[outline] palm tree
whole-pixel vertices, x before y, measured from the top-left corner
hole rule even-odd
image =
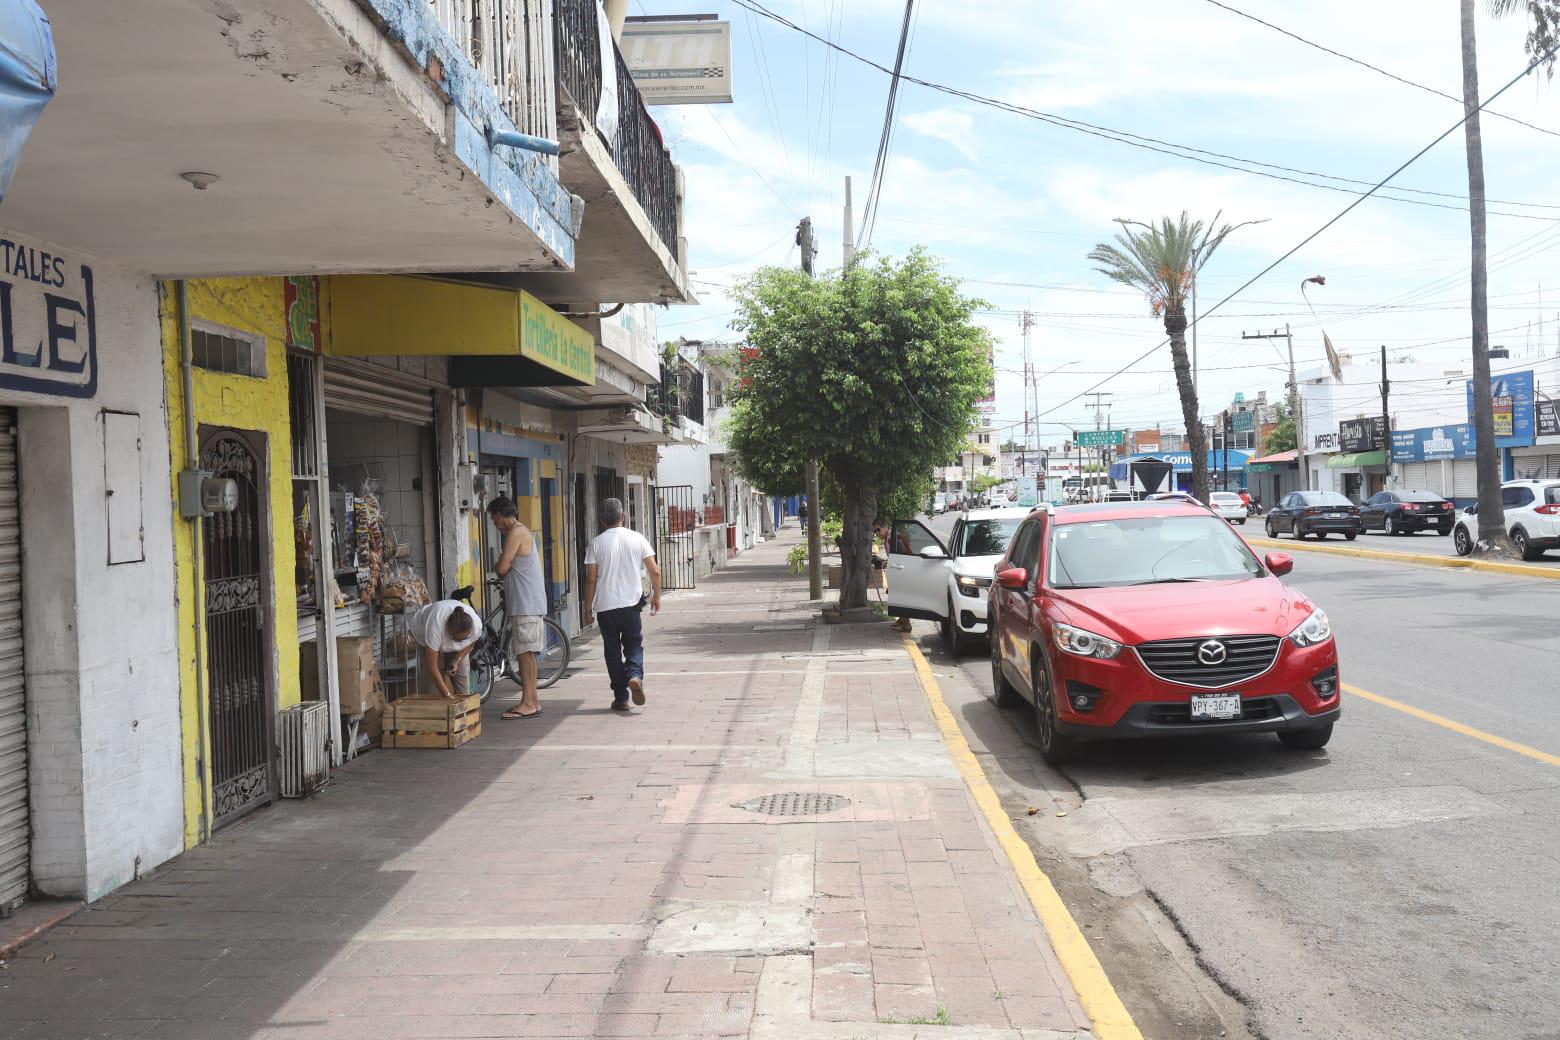
[[[1119,218],[1123,232],[1115,236],[1115,243],[1099,243],[1087,256],[1100,266],[1095,269],[1113,280],[1144,292],[1154,315],[1161,317],[1169,340],[1192,463],[1192,495],[1205,502],[1209,492],[1208,451],[1184,336],[1188,325],[1186,304],[1199,271],[1226,237],[1240,225],[1219,225],[1219,214],[1206,226],[1183,212],[1177,221],[1165,216],[1157,226]]]

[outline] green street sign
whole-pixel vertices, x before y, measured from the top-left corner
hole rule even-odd
[[[1103,430],[1089,431],[1085,430],[1078,433],[1077,442],[1080,447],[1109,447],[1124,444],[1125,430]]]

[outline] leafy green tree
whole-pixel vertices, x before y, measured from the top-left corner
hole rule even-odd
[[[872,524],[892,496],[905,495],[919,509],[929,494],[931,469],[956,456],[974,422],[977,402],[986,395],[991,381],[990,336],[972,317],[983,302],[965,297],[924,250],[917,249],[902,260],[862,256],[849,270],[810,277],[796,270],[761,268],[732,291],[739,313],[733,324],[754,350],[743,362],[727,427],[728,442],[745,477],[766,490],[779,478],[793,479],[809,457],[817,461],[843,494],[842,580],[840,606],[847,609],[867,606]]]
[[[1290,403],[1279,403],[1274,410],[1275,425],[1263,442],[1261,451],[1265,454],[1274,454],[1296,449],[1298,443],[1292,399]]]
[[[1192,495],[1205,502],[1209,493],[1208,448],[1184,337],[1188,324],[1186,306],[1199,271],[1221,244],[1239,225],[1219,224],[1219,214],[1206,226],[1183,212],[1177,221],[1165,216],[1157,226],[1120,218],[1116,221],[1123,229],[1113,243],[1099,243],[1087,256],[1099,265],[1096,270],[1117,282],[1144,292],[1153,314],[1162,319],[1170,344],[1173,364],[1193,468]]]

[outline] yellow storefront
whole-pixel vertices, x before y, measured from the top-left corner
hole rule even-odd
[[[284,289],[281,278],[241,278],[162,283],[161,318],[172,471],[184,767],[186,845],[197,844],[217,825],[275,797],[272,733],[277,710],[298,701],[298,639],[295,613],[276,606],[291,601],[295,567],[291,509],[291,473]],[[180,515],[179,473],[194,467],[234,481],[238,495],[235,509],[193,521]]]

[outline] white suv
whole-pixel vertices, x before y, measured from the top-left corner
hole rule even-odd
[[[894,522],[888,548],[888,571],[887,608],[892,615],[937,621],[944,644],[954,653],[986,633],[987,603],[996,563],[1001,559],[1013,534],[1033,510],[1027,506],[970,510],[955,522],[947,545],[917,520]]]
[[[1524,560],[1537,560],[1549,549],[1560,548],[1560,479],[1522,479],[1502,483],[1501,494],[1506,527],[1512,541]],[[1453,533],[1455,549],[1459,555],[1469,555],[1478,539],[1477,506],[1471,506],[1458,518]]]

